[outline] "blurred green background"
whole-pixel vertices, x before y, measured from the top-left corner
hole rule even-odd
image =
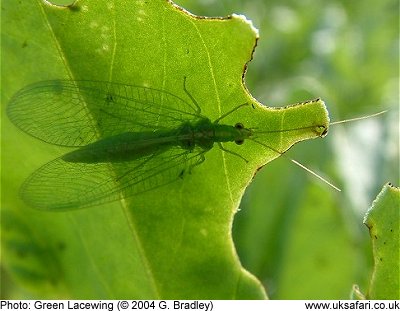
[[[244,266],[262,281],[271,299],[349,299],[353,284],[358,284],[363,292],[367,290],[373,262],[368,230],[363,224],[363,218],[372,201],[386,182],[399,185],[399,92],[398,88],[399,4],[396,0],[370,1],[328,1],[306,0],[302,1],[226,0],[179,0],[175,2],[194,14],[208,16],[224,16],[234,13],[245,15],[259,31],[259,40],[253,59],[249,64],[245,80],[249,92],[264,105],[278,107],[318,97],[326,101],[332,121],[362,116],[389,109],[388,113],[380,117],[332,127],[327,138],[301,143],[290,150],[288,156],[297,160],[324,176],[343,190],[339,193],[291,163],[287,158],[281,157],[259,171],[242,201],[241,208],[234,220],[233,236],[239,257]],[[2,288],[2,299],[6,296],[11,283],[6,274],[2,273],[1,284],[7,284],[8,289]]]
[[[353,284],[358,284],[363,292],[367,290],[373,262],[368,229],[362,224],[365,213],[384,184],[389,181],[399,186],[399,65],[398,61],[399,33],[399,2],[394,0],[372,1],[319,1],[315,0],[293,1],[254,0],[248,1],[214,0],[174,1],[196,15],[225,16],[233,13],[245,15],[259,31],[259,42],[245,78],[247,88],[256,99],[267,106],[283,106],[305,100],[320,97],[326,102],[332,121],[362,116],[389,109],[387,113],[379,117],[347,124],[332,126],[326,138],[300,143],[289,151],[288,155],[316,171],[342,189],[339,193],[291,163],[287,158],[281,157],[264,167],[256,176],[243,198],[241,208],[235,217],[233,235],[239,256],[244,266],[262,281],[271,299],[338,299],[349,298]]]

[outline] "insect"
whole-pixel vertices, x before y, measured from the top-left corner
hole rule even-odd
[[[48,143],[61,146],[78,148],[44,165],[34,172],[24,183],[21,188],[22,199],[29,205],[42,209],[59,210],[97,205],[148,191],[178,180],[205,160],[205,155],[216,143],[221,150],[247,161],[245,157],[223,147],[223,142],[234,142],[239,145],[250,139],[281,154],[280,152],[254,139],[254,129],[246,128],[240,123],[233,125],[220,124],[220,121],[238,109],[250,105],[246,103],[240,105],[213,121],[202,115],[200,106],[186,88],[186,78],[184,78],[184,90],[191,102],[189,102],[166,91],[137,86],[99,81],[76,81],[58,80],[39,82],[28,86],[19,91],[11,100],[7,110],[8,117],[15,125],[28,134]],[[327,128],[319,126],[317,133],[321,137],[326,134]]]

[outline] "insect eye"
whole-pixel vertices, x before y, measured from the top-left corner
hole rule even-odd
[[[244,140],[242,139],[239,139],[235,140],[235,143],[238,145],[242,145],[244,142]]]
[[[236,125],[235,123],[235,128],[238,129],[244,129],[244,125],[241,123],[237,123]]]

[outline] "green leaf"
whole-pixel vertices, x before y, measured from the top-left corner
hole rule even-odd
[[[3,120],[2,146],[4,154],[2,176],[6,189],[2,198],[2,213],[8,224],[2,227],[4,255],[3,261],[7,270],[23,284],[49,297],[89,298],[180,299],[248,299],[265,298],[266,294],[260,282],[240,265],[231,236],[232,221],[243,193],[258,168],[277,157],[298,141],[322,136],[329,122],[324,102],[317,100],[283,109],[267,109],[254,100],[243,85],[243,72],[256,44],[257,34],[243,17],[235,16],[224,19],[207,19],[195,17],[165,1],[110,2],[106,1],[79,1],[72,7],[62,8],[31,0],[18,3],[3,1],[2,37],[3,53],[8,60],[2,68],[6,74],[2,82],[2,110],[16,91],[29,83],[50,79],[99,80],[146,86],[166,91],[190,101],[183,89],[183,76],[187,77],[187,88],[200,105],[203,114],[213,121],[242,103],[251,103],[254,108],[242,108],[223,119],[223,124],[233,125],[238,122],[261,133],[257,139],[261,144],[249,140],[240,146],[230,143],[223,144],[225,148],[244,157],[248,162],[215,146],[205,155],[206,161],[193,169],[193,173],[167,186],[123,201],[86,209],[56,213],[37,211],[25,206],[17,197],[18,188],[29,173],[69,149],[44,144],[19,131],[7,120]]]
[[[386,184],[373,203],[371,208],[367,212],[364,222],[369,229],[373,248],[374,268],[367,296],[367,299],[400,299],[400,256],[399,252],[400,246],[400,189],[389,184]]]

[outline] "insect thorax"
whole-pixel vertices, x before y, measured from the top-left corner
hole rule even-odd
[[[215,140],[215,133],[214,129],[215,125],[207,118],[202,118],[195,123],[187,122],[183,123],[179,128],[178,134],[180,146],[185,149],[191,151],[197,146],[205,150],[208,150],[212,148]]]

